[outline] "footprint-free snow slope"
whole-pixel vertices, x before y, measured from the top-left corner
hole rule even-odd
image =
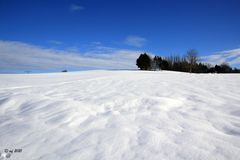
[[[195,74],[161,71],[157,72],[145,71],[83,71],[85,72],[40,74],[0,74],[0,150],[2,158],[7,155],[3,154],[4,149],[22,149],[22,153],[13,153],[10,158],[14,159],[49,160],[89,160],[93,159],[100,160],[129,160],[133,159],[164,160],[234,160],[240,159],[240,75],[234,74]]]

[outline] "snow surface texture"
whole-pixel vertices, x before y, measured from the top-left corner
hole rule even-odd
[[[164,160],[235,160],[240,159],[240,75],[232,74],[195,74],[171,72],[117,71],[85,71],[72,73],[0,75],[0,148],[2,159],[7,155],[2,152],[6,148],[12,149],[17,148],[23,149],[21,153],[13,153],[9,159],[56,160],[98,159],[125,160],[133,159]]]

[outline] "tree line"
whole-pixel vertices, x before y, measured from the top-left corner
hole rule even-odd
[[[166,57],[156,56],[152,57],[146,53],[140,54],[140,55],[136,61],[136,64],[140,70],[167,70],[178,71],[194,73],[240,73],[240,69],[235,68],[231,68],[229,64],[225,63],[223,63],[219,65],[212,66],[211,64],[205,63],[201,63],[199,60],[197,51],[193,49],[189,50],[188,50],[186,55],[184,56],[172,56]]]

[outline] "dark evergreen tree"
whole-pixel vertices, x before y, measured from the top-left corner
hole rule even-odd
[[[232,68],[226,63],[223,63],[220,65],[221,69],[221,73],[231,73],[232,72]]]
[[[169,64],[167,60],[163,59],[160,67],[162,70],[169,70]]]
[[[208,71],[210,73],[216,73],[215,67],[210,67]]]
[[[196,71],[198,73],[209,73],[209,69],[208,66],[202,63],[198,63],[200,64],[197,64]]]
[[[151,65],[152,62],[151,57],[145,53],[143,55],[142,53],[136,61],[136,64],[138,67],[139,68],[142,70],[150,70],[151,68],[152,63]]]
[[[216,64],[214,68],[216,73],[221,73],[222,71],[221,66],[217,65]]]

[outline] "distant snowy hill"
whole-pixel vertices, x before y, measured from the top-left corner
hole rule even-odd
[[[158,72],[144,71],[82,71],[84,72],[39,74],[0,74],[0,145],[1,159],[62,160],[87,160],[91,159],[124,160],[138,159],[159,160],[236,160],[240,158],[240,74],[194,74],[162,71]],[[6,158],[5,149],[22,149],[22,152],[8,154],[11,158]]]

